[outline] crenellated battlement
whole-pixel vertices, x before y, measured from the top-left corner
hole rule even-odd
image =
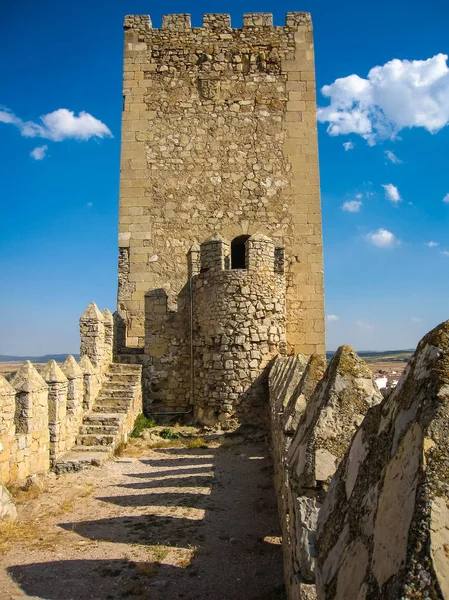
[[[212,31],[225,31],[233,29],[237,31],[242,29],[269,28],[282,28],[293,30],[299,26],[307,25],[311,25],[311,17],[309,12],[290,12],[286,14],[284,25],[278,26],[274,26],[272,13],[245,13],[243,16],[243,28],[232,28],[231,23],[231,18],[229,14],[209,13],[203,15],[201,28],[193,28],[191,22],[191,14],[171,14],[163,15],[161,29],[176,32],[182,32],[201,29]],[[125,31],[133,30],[142,33],[153,29],[152,22],[149,15],[126,15],[124,21],[124,27]]]
[[[0,484],[22,483],[30,476],[46,473],[52,467],[58,472],[65,470],[79,469],[81,464],[86,464],[91,460],[82,454],[90,443],[104,452],[113,451],[113,445],[106,447],[105,440],[110,443],[110,437],[102,438],[100,430],[95,428],[100,413],[117,411],[117,430],[114,444],[120,443],[132,429],[136,415],[142,410],[140,379],[140,367],[127,367],[125,372],[128,389],[119,389],[118,405],[114,404],[116,387],[114,379],[117,373],[119,385],[123,382],[121,372],[122,366],[112,362],[113,333],[113,316],[106,308],[101,313],[96,304],[91,302],[80,319],[81,355],[79,362],[70,354],[60,366],[55,360],[51,360],[44,366],[36,366],[26,360],[8,381],[0,374]],[[91,430],[97,435],[86,434],[86,429]]]

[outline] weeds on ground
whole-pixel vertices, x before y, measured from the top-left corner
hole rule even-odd
[[[185,447],[190,449],[201,448],[207,449],[208,447],[207,443],[206,442],[203,437],[199,437],[195,438],[191,438],[185,441],[184,443]]]
[[[117,457],[122,457],[125,449],[126,447],[126,443],[122,441],[115,447],[114,452],[114,456]]]
[[[156,426],[156,421],[152,418],[147,418],[142,412],[135,418],[134,428],[131,434],[130,433],[130,438],[139,438],[142,433],[144,429],[148,429],[152,428]]]
[[[181,447],[181,443],[179,439],[170,440],[164,441],[163,441],[156,443],[152,445],[152,449],[160,449],[176,447]]]
[[[155,561],[159,563],[163,561],[167,556],[172,548],[160,544],[156,544],[148,548],[152,555],[152,557]]]
[[[181,438],[181,434],[177,431],[173,431],[169,428],[164,428],[159,432],[159,436],[164,439],[167,440],[177,440]]]

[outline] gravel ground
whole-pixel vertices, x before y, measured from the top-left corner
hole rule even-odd
[[[25,533],[9,543],[1,540],[0,598],[7,600],[34,598],[49,600],[113,600],[125,598],[144,598],[154,600],[178,598],[201,600],[278,600],[284,598],[282,584],[282,555],[279,526],[272,483],[272,469],[264,443],[236,440],[234,444],[198,449],[177,448],[145,449],[141,457],[116,459],[101,467],[48,479],[48,489],[20,506],[21,530]]]

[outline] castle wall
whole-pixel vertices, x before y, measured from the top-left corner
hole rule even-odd
[[[351,443],[351,439],[368,411],[382,400],[370,369],[349,346],[341,346],[325,370],[325,362],[320,356],[279,358],[275,361],[269,377],[274,475],[282,533],[286,591],[289,600],[298,600],[302,598],[315,598],[316,546],[317,519],[324,499],[330,494],[331,480]],[[343,595],[339,598],[355,598],[355,595]]]
[[[98,396],[105,378],[114,366],[110,361],[113,344],[113,324],[111,312],[105,310],[101,314],[95,304],[91,303],[80,320],[81,347],[79,363],[70,355],[60,367],[53,359],[39,373],[29,360],[21,366],[10,382],[0,375],[0,484],[22,484],[30,476],[47,472],[51,468],[55,468],[65,452],[73,448],[86,412],[90,412]],[[128,383],[133,399],[120,425],[120,434],[123,440],[133,428],[135,418],[142,410],[142,387]],[[120,382],[120,370],[117,376]]]
[[[119,348],[119,355],[134,349],[142,354],[145,344],[145,292],[160,288],[167,290],[169,310],[175,308],[178,295],[187,280],[185,256],[193,240],[199,242],[218,230],[230,240],[239,235],[265,233],[287,249],[286,271],[287,339],[290,351],[324,353],[324,324],[321,225],[316,131],[315,82],[311,18],[308,13],[288,13],[285,26],[274,27],[269,14],[245,14],[242,29],[231,29],[229,15],[204,15],[202,28],[191,28],[189,15],[166,15],[161,29],[152,29],[149,16],[129,16],[125,18],[125,33],[119,233],[119,269],[118,310],[125,323],[124,347]]]

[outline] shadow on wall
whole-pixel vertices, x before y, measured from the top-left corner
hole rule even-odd
[[[144,473],[128,473],[119,484],[124,494],[96,497],[97,502],[110,507],[113,516],[117,506],[123,507],[123,516],[61,523],[60,527],[85,539],[121,545],[116,549],[108,544],[104,550],[111,560],[60,560],[11,566],[7,572],[25,594],[52,600],[115,600],[130,597],[164,600],[168,598],[231,600],[281,600],[283,585],[282,552],[278,537],[280,533],[272,480],[272,469],[265,445],[248,440],[243,447],[243,435],[233,434],[228,437],[229,445],[214,449],[156,449],[152,458],[140,460],[143,465],[165,469]],[[183,567],[156,562],[150,548],[161,544],[163,548],[194,550],[190,563]],[[149,562],[135,562],[123,558],[123,544],[133,547],[144,546],[149,550]],[[172,514],[174,507],[185,508],[180,517]]]

